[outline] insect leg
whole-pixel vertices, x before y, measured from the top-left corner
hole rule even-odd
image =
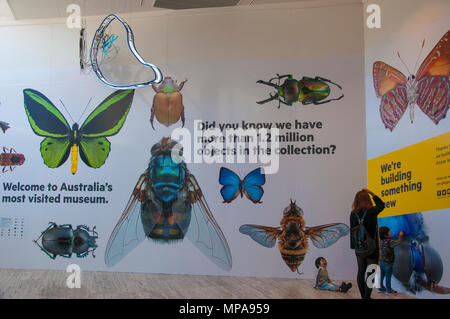
[[[292,106],[292,103],[288,103],[280,99],[279,100],[279,101],[280,102],[288,106]],[[278,108],[280,108],[280,104],[279,102],[279,106]]]
[[[15,149],[13,148],[11,148],[10,151],[10,153],[17,153]]]
[[[268,99],[257,102],[256,103],[261,105],[276,99],[278,99],[279,95],[276,93],[275,95],[269,94],[270,95],[270,99],[269,97]]]
[[[281,77],[278,73],[277,76],[277,77],[270,79],[270,82],[273,80],[277,79],[280,80],[287,77],[288,78],[292,78],[292,75],[291,74],[281,75]]]
[[[89,253],[92,253],[93,258],[94,258],[96,257],[94,253],[97,247],[96,245],[96,247],[85,252],[83,257],[85,257],[89,255]]]
[[[187,79],[186,79],[180,83],[177,88],[178,91],[181,91],[184,85],[187,81]]]
[[[277,90],[279,86],[277,84],[261,80],[259,80],[255,83],[258,83],[270,86],[276,88]]]
[[[15,167],[16,166],[10,166],[10,171],[13,171]]]
[[[56,255],[52,255],[43,248],[37,241],[38,240],[39,240],[46,231],[51,227],[53,226],[51,224],[46,230],[42,232],[38,239],[32,241],[44,252],[44,253],[52,259],[55,259],[56,257]]]
[[[133,196],[131,196],[128,202],[126,207],[130,206],[131,202],[135,200],[137,200],[142,203],[143,202],[146,200],[147,196],[145,190],[141,190],[142,186],[146,179],[148,179],[148,175],[147,173],[143,173],[140,177],[134,189],[133,190]]]
[[[153,104],[151,111],[151,115],[150,120],[152,128],[155,130],[154,127],[153,122],[155,114],[155,109]]]
[[[341,97],[336,98],[323,101],[313,101],[312,104],[317,105],[323,104],[333,101],[339,100],[345,96],[343,95],[339,96]],[[304,105],[309,104],[311,104],[311,102],[309,103],[304,103]]]
[[[44,233],[50,229],[50,228],[58,226],[55,224],[57,223],[51,222],[49,222],[50,225],[43,231],[42,231],[40,236],[35,240],[32,241],[34,242],[40,246],[37,242],[43,235]]]
[[[182,123],[182,127],[184,127],[185,121],[184,105],[182,105],[181,116]]]
[[[3,152],[6,153],[8,152],[8,150],[4,145],[3,147]]]

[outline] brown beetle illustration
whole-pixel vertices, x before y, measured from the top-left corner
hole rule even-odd
[[[187,79],[178,84],[176,80],[174,80],[170,77],[165,77],[160,85],[151,84],[156,94],[154,97],[150,120],[153,130],[154,128],[153,122],[155,115],[159,122],[167,127],[177,122],[181,118],[182,122],[182,126],[184,126],[185,119],[184,112],[184,107],[181,94],[180,92],[184,85]]]

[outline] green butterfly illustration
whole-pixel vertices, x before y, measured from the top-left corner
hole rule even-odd
[[[99,168],[104,164],[110,152],[110,143],[106,137],[116,135],[123,126],[131,106],[135,90],[117,90],[100,103],[85,120],[81,127],[75,122],[71,128],[63,115],[45,95],[33,89],[24,89],[24,106],[31,128],[36,135],[45,137],[40,146],[40,152],[45,164],[51,168],[59,167],[65,162],[71,152],[71,171],[73,175],[77,172],[78,154],[78,146],[81,159],[88,167]]]

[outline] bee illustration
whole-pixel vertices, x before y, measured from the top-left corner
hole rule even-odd
[[[199,250],[218,266],[225,270],[230,270],[232,266],[231,253],[225,237],[211,212],[195,177],[191,174],[182,158],[182,147],[176,141],[166,137],[151,147],[151,157],[148,168],[140,177],[121,217],[113,231],[106,247],[105,260],[106,265],[112,266],[118,262],[144,239],[149,238],[156,243],[175,243],[187,237]]]
[[[8,151],[7,147],[3,147],[3,153],[0,153],[0,166],[3,166],[2,173],[8,172],[7,171],[7,167],[9,167],[12,172],[16,166],[20,166],[24,163],[25,159],[24,155],[18,153],[12,148]]]
[[[305,223],[302,209],[291,200],[290,205],[285,208],[283,212],[283,217],[280,223],[281,227],[276,228],[256,225],[242,225],[239,230],[242,233],[249,236],[258,243],[265,247],[270,248],[274,247],[278,238],[278,246],[282,258],[293,273],[297,271],[303,261],[308,250],[308,239],[310,238],[316,248],[325,248],[330,246],[349,233],[349,227],[342,223],[337,223],[322,225],[314,227],[305,227]]]

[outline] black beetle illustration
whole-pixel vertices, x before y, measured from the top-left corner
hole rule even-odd
[[[58,225],[52,221],[48,227],[41,234],[36,240],[32,241],[39,246],[43,252],[47,254],[51,259],[55,259],[58,256],[69,258],[74,254],[79,258],[85,258],[91,251],[94,258],[95,258],[94,252],[97,247],[95,240],[99,237],[94,226],[92,230],[88,227],[84,225],[80,225],[74,230],[70,224]],[[42,246],[37,242],[41,238]]]

